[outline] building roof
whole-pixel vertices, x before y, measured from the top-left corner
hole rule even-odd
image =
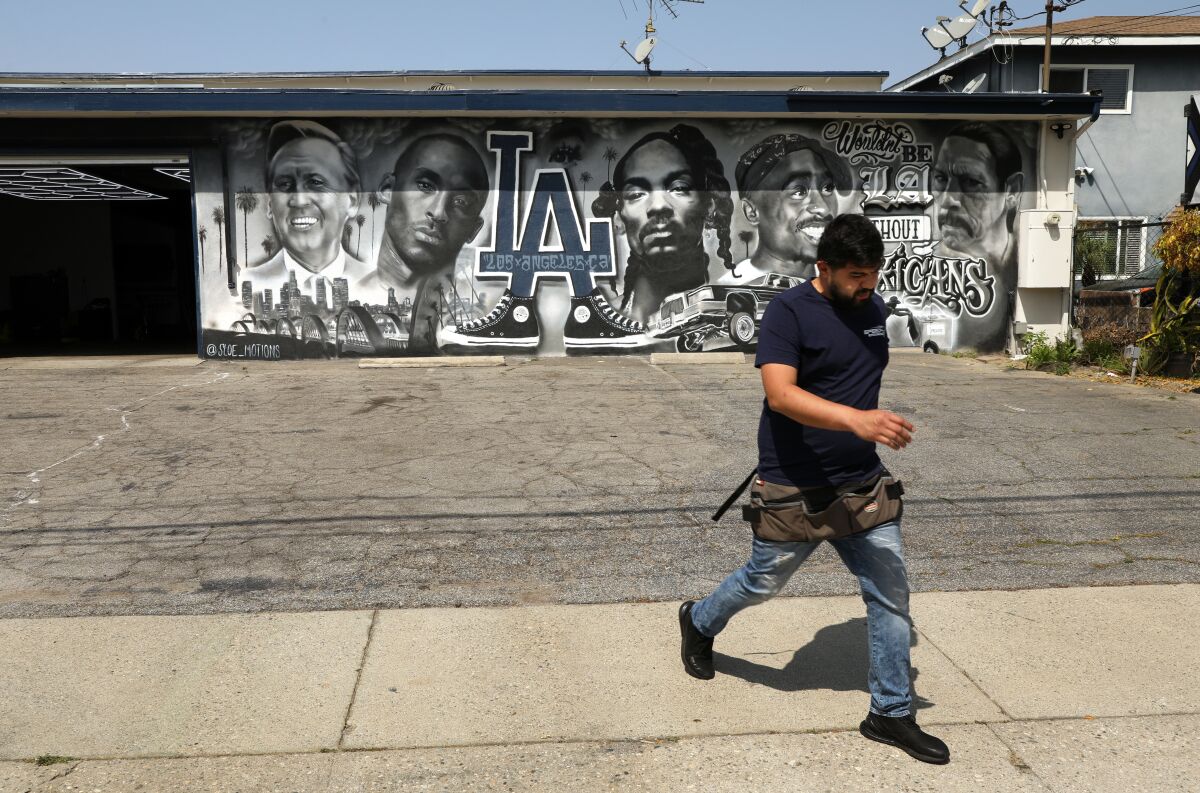
[[[1172,16],[1144,15],[1140,16],[1097,16],[1074,20],[1064,19],[1054,22],[1052,41],[1052,47],[1089,46],[1095,43],[1130,46],[1200,46],[1200,16]],[[985,37],[888,87],[886,91],[904,91],[961,63],[999,47],[1025,46],[1043,47],[1046,28],[1041,26],[1005,30]]]
[[[1054,23],[1053,30],[1054,35],[1072,36],[1200,36],[1200,16],[1174,16],[1142,15],[1138,16],[1095,16],[1078,19],[1062,19]],[[1006,32],[1011,35],[1045,35],[1045,25],[1012,29]]]
[[[1133,275],[1119,279],[1098,282],[1086,288],[1086,291],[1097,292],[1109,292],[1132,291],[1155,288],[1162,273],[1162,263],[1150,265]]]
[[[644,70],[634,68],[613,70],[507,69],[470,70],[466,69],[422,69],[346,71],[180,72],[0,72],[0,78],[17,77],[28,77],[81,80],[86,79],[110,80],[136,78],[168,79],[281,77],[288,78],[321,77],[473,76],[646,76]],[[886,76],[888,71],[866,70],[654,70],[653,76],[691,77],[701,79],[714,76],[752,78],[770,77],[839,76]]]
[[[675,90],[708,90],[712,89],[769,91],[812,90],[880,91],[888,72],[849,71],[652,71],[637,68],[618,70],[437,70],[181,73],[0,73],[0,87],[93,88],[121,88],[164,87],[219,89],[290,89],[351,89],[392,91],[465,90],[631,90],[644,89]]]

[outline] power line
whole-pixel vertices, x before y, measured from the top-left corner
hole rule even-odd
[[[1044,10],[1039,11],[1023,17],[1018,17],[1014,15],[1007,18],[1006,22],[1010,23],[1018,21],[1025,21],[1036,17],[1045,15],[1047,12]],[[1073,2],[1069,1],[1064,3],[1063,10],[1080,4],[1086,0],[1073,0]],[[1009,9],[1009,13],[1012,14],[1011,9]]]
[[[1074,30],[1064,35],[1100,34],[1109,33],[1119,36],[1121,32],[1133,30],[1144,30],[1154,26],[1160,22],[1162,18],[1171,16],[1181,11],[1186,11],[1200,9],[1200,4],[1191,5],[1151,15],[1146,15],[1129,18],[1128,22],[1123,20],[1118,22],[1111,21],[1098,23],[1096,27]],[[1110,26],[1116,24],[1123,26],[1119,29],[1114,31]],[[1133,20],[1143,20],[1138,22]]]
[[[1200,8],[1200,4],[1193,4],[1186,6],[1152,14],[1126,17],[1117,22],[1110,21],[1098,22],[1095,26],[1074,30],[1066,35],[1078,35],[1092,33],[1104,33],[1106,29],[1115,24],[1122,25],[1121,30],[1139,30],[1154,26],[1164,17],[1173,15],[1181,11],[1186,11]],[[1115,32],[1110,29],[1108,32]]]
[[[663,42],[666,46],[679,53],[690,60],[698,64],[707,71],[711,71],[711,67],[679,48],[673,45],[668,41],[664,40]]]
[[[1121,31],[1139,30],[1154,26],[1159,22],[1161,17],[1168,16],[1181,12],[1200,8],[1200,3],[1197,3],[1174,9],[1148,14],[1122,17],[1120,22],[1106,21],[1094,23],[1095,26],[1072,30],[1068,33],[1062,33],[1058,35],[1073,36],[1102,33],[1108,28],[1115,24],[1121,25]],[[1044,34],[1037,34],[1037,36],[1028,36],[1025,38],[1035,38]]]

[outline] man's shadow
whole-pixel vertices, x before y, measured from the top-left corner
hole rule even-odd
[[[791,660],[781,669],[756,663],[753,658],[769,654],[755,652],[744,659],[714,652],[714,664],[717,672],[785,692],[826,689],[836,691],[868,691],[868,643],[865,617],[851,618],[843,623],[822,628],[815,634],[811,642],[795,651]],[[935,704],[917,694],[918,668],[912,667],[911,674],[915,709],[931,708]],[[910,647],[917,645],[917,634],[914,630],[910,634]]]

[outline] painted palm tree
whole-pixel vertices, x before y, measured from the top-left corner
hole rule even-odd
[[[367,194],[366,202],[372,214],[370,215],[372,230],[371,244],[372,248],[371,254],[373,259],[375,258],[373,249],[374,241],[375,211],[380,206],[381,202],[378,195],[374,190]]]
[[[349,252],[350,246],[350,241],[353,234],[353,227],[350,221],[348,219],[344,226],[341,241],[343,249]]]
[[[440,283],[436,286],[439,299],[437,306],[437,322],[439,325],[444,324],[443,319],[446,314],[450,312],[450,307],[447,300],[444,284]],[[429,318],[431,325],[434,320]]]
[[[261,245],[267,257],[268,258],[272,257],[277,250],[277,242],[275,238],[272,234],[268,234],[261,242]]]
[[[239,210],[243,212],[244,220],[241,237],[243,237],[244,247],[244,258],[246,266],[249,267],[248,252],[248,214],[256,209],[258,205],[258,199],[252,188],[244,186],[235,193],[235,205]]]
[[[613,164],[618,158],[618,154],[614,147],[606,147],[602,158],[608,163],[608,182],[612,183],[612,170]]]
[[[218,206],[213,209],[211,217],[218,230],[219,240],[219,269],[223,267],[223,226],[226,219],[223,207]]]
[[[588,171],[584,171],[580,174],[579,178],[584,190],[586,191],[588,185],[593,179],[592,175]]]
[[[744,243],[746,250],[746,258],[749,258],[749,244],[753,237],[753,233],[748,230],[743,230],[738,233],[738,239]]]
[[[202,224],[198,226],[197,235],[201,251],[201,269],[204,270],[205,266],[205,244],[208,233],[207,227]]]
[[[357,242],[355,248],[355,258],[360,258],[359,254],[359,250],[361,243],[362,228],[366,221],[366,216],[359,214],[355,217],[354,221],[358,228]]]

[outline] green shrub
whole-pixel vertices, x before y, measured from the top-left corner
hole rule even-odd
[[[1070,364],[1078,359],[1079,355],[1079,351],[1073,339],[1056,339],[1054,343],[1054,359],[1057,363],[1064,364]]]
[[[1080,352],[1072,339],[1055,339],[1052,343],[1048,338],[1045,332],[1035,331],[1026,334],[1023,341],[1026,353],[1025,365],[1027,369],[1038,369],[1049,364],[1054,364],[1054,371],[1059,374],[1065,374],[1070,372],[1071,366],[1080,356]]]
[[[1129,370],[1128,365],[1123,356],[1123,350],[1118,348],[1110,339],[1085,339],[1083,347],[1078,356],[1077,363],[1094,366],[1119,374],[1127,374]]]
[[[1026,358],[1025,363],[1027,369],[1034,369],[1051,362],[1054,358],[1054,351],[1048,342],[1047,335],[1041,331],[1032,331],[1025,335],[1022,343],[1025,349]]]
[[[1129,374],[1129,366],[1125,359],[1120,355],[1112,355],[1097,360],[1094,365],[1117,374]]]
[[[1083,347],[1080,356],[1080,362],[1087,364],[1096,364],[1101,360],[1111,356],[1117,355],[1118,352],[1115,346],[1111,341],[1104,339],[1085,339]]]

